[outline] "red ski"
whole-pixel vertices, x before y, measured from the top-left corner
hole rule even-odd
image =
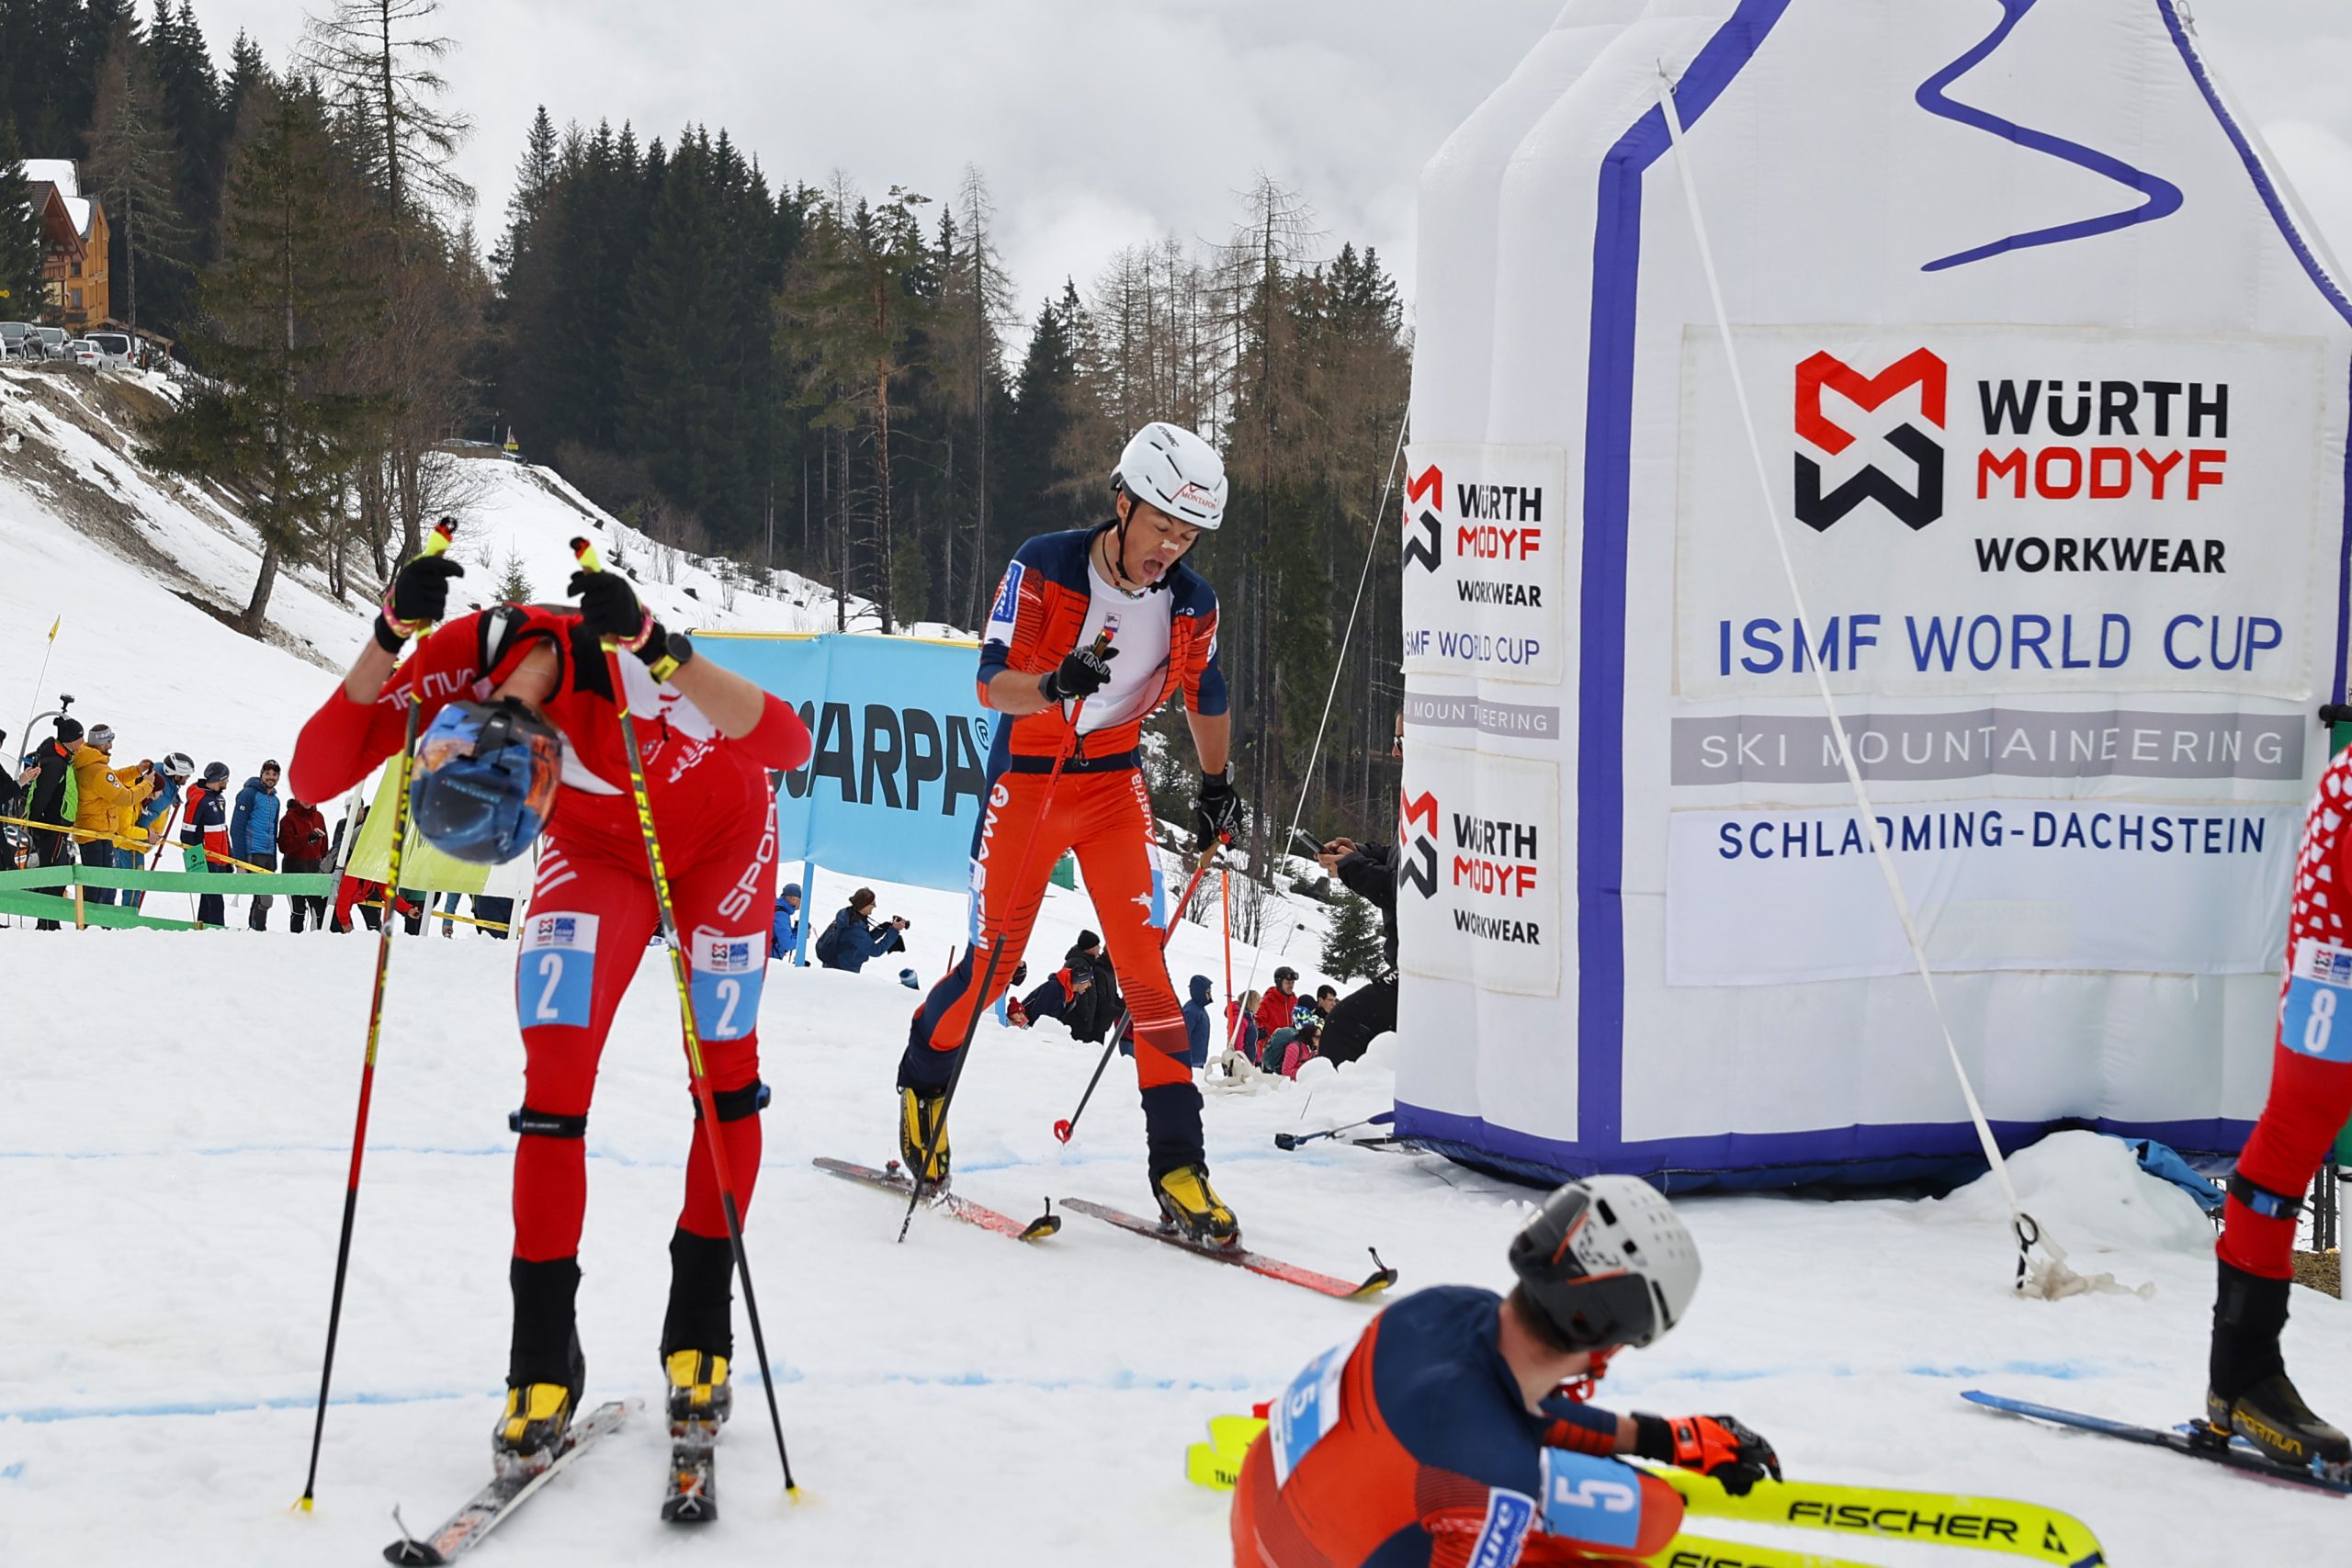
[[[1340,1299],[1365,1299],[1376,1294],[1396,1282],[1398,1271],[1382,1262],[1375,1250],[1370,1249],[1375,1269],[1361,1282],[1351,1282],[1238,1247],[1227,1247],[1193,1241],[1160,1221],[1145,1219],[1082,1199],[1064,1198],[1064,1208],[1089,1215],[1140,1235],[1154,1239],[1193,1254]]]
[[[1042,1240],[1057,1233],[1061,1218],[1051,1212],[1049,1198],[1045,1214],[1025,1223],[951,1192],[925,1200],[925,1207],[992,1232],[1023,1241]],[[818,1168],[841,1178],[906,1198],[912,1191],[910,1179],[894,1159],[882,1170],[829,1157],[818,1157],[813,1162]]]

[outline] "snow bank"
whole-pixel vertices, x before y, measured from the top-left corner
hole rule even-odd
[[[2186,1191],[2142,1170],[2131,1148],[2120,1139],[2085,1130],[2057,1133],[2009,1156],[2007,1165],[2021,1204],[2050,1235],[2071,1252],[2137,1254],[2166,1252],[2210,1258],[2215,1236],[2213,1225]],[[1936,1212],[1956,1223],[2007,1225],[2007,1203],[1990,1172],[1939,1201]]]

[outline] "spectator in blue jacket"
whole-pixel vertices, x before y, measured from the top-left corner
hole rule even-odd
[[[137,821],[150,844],[163,844],[195,769],[192,760],[184,752],[168,753],[155,768],[156,788],[138,812]],[[143,855],[132,850],[122,863],[126,869],[138,869],[145,863]],[[131,890],[125,895],[125,901],[136,908],[143,904],[143,890]]]
[[[277,869],[279,802],[276,792],[281,772],[277,761],[265,761],[257,775],[249,779],[238,795],[230,826],[230,852],[232,857],[271,873]],[[249,899],[249,928],[254,931],[265,931],[272,898],[265,893]]]
[[[1068,1024],[1072,1010],[1091,987],[1093,977],[1091,968],[1070,967],[1060,969],[1048,976],[1046,981],[1008,1009],[1018,1015],[1013,1020],[1019,1027],[1033,1027],[1039,1019],[1052,1019]]]
[[[775,907],[772,928],[770,955],[772,959],[790,960],[796,953],[800,934],[802,890],[797,883],[786,883],[781,889]]]
[[[881,923],[870,920],[877,897],[871,888],[860,887],[819,938],[815,948],[824,967],[858,973],[869,958],[904,947],[902,933],[910,924],[904,917],[895,916]]]
[[[1207,1009],[1212,999],[1211,981],[1207,976],[1194,975],[1190,979],[1190,997],[1181,1010],[1188,1035],[1190,1065],[1195,1071],[1205,1066],[1211,1039],[1211,1021]]]

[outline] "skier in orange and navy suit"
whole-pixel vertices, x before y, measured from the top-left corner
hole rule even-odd
[[[973,845],[973,886],[979,902],[980,939],[931,991],[915,1017],[899,1074],[900,1153],[907,1168],[933,1189],[950,1178],[945,1096],[976,1018],[1011,982],[1059,855],[1074,849],[1131,1012],[1148,1147],[1148,1173],[1162,1215],[1193,1240],[1238,1244],[1238,1224],[1207,1182],[1199,1094],[1189,1067],[1189,1037],[1151,919],[1153,809],[1137,753],[1142,723],[1181,690],[1203,775],[1193,809],[1204,844],[1236,827],[1240,806],[1228,776],[1230,718],[1218,654],[1216,593],[1183,559],[1201,533],[1221,523],[1227,486],[1217,452],[1193,432],[1155,422],[1128,442],[1114,476],[1114,519],[1091,528],[1038,536],[1022,545],[1001,581],[984,636],[977,680],[982,705],[1007,716],[992,744],[989,793]],[[1004,944],[991,975],[987,957],[998,939]]]
[[[1510,1256],[1519,1281],[1508,1298],[1464,1285],[1422,1290],[1385,1310],[1352,1345],[1338,1346],[1307,1366],[1284,1393],[1242,1464],[1230,1519],[1236,1568],[1513,1568],[1513,1564],[1627,1563],[1659,1552],[1680,1528],[1682,1501],[1663,1481],[1617,1458],[1626,1454],[1712,1474],[1738,1495],[1780,1469],[1772,1446],[1731,1416],[1618,1416],[1584,1403],[1615,1349],[1653,1343],[1685,1314],[1701,1273],[1693,1241],[1663,1196],[1633,1177],[1599,1176],[1558,1189],[1513,1240]]]

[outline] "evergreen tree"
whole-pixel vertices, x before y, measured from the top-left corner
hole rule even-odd
[[[1093,510],[1080,498],[1062,467],[1068,434],[1079,417],[1080,385],[1073,322],[1081,310],[1074,284],[1067,281],[1062,298],[1042,304],[1013,387],[1011,406],[1001,422],[994,477],[997,485],[989,549],[981,570],[984,574],[1000,572],[1023,538],[1035,533],[1080,526],[1093,519]]]
[[[375,318],[348,256],[355,171],[334,145],[325,103],[305,84],[288,83],[248,95],[226,192],[222,255],[202,278],[198,347],[224,381],[221,389],[200,392],[151,428],[157,462],[168,470],[217,480],[241,490],[264,547],[257,581],[239,623],[247,635],[260,636],[279,566],[305,558],[325,517],[341,501],[368,400],[334,386],[338,357]]]
[[[1385,963],[1383,931],[1379,916],[1367,900],[1345,889],[1335,889],[1332,919],[1323,945],[1319,967],[1336,981],[1344,982],[1357,977],[1377,976]]]
[[[152,327],[175,333],[188,314],[197,269],[209,263],[217,242],[218,214],[228,135],[233,124],[222,115],[220,85],[199,27],[187,0],[175,12],[165,0],[155,0],[147,50],[160,93],[163,126],[176,148],[172,185],[172,209],[187,234],[182,254],[187,266],[151,270],[141,303]]]
[[[0,319],[34,321],[48,305],[42,276],[44,250],[40,211],[33,206],[33,193],[26,176],[14,118],[0,117]]]
[[[146,263],[151,280],[168,289],[183,265],[187,231],[177,209],[178,146],[167,119],[146,43],[128,17],[115,24],[98,76],[83,171],[84,191],[105,201],[112,242],[111,271],[120,289],[110,302],[134,330],[140,325],[140,264]]]
[[[493,591],[499,603],[526,604],[532,602],[533,592],[524,561],[518,549],[511,549],[503,566],[503,573]]]

